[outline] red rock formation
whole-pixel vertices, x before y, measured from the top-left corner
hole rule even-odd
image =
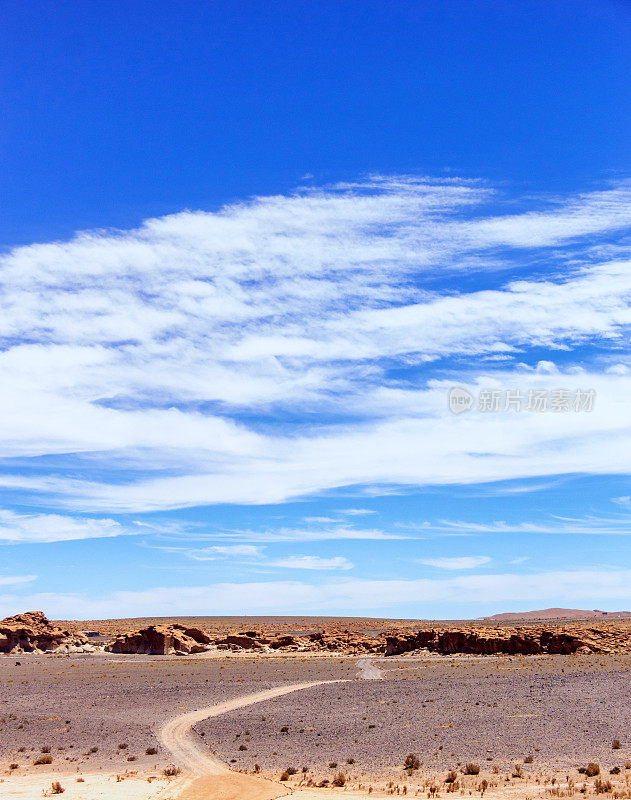
[[[604,631],[597,631],[539,628],[526,626],[522,628],[427,629],[414,633],[393,632],[386,636],[385,655],[395,655],[422,649],[443,654],[478,654],[482,655],[499,654],[570,654],[578,652],[586,653],[627,652],[631,650],[631,633],[625,630],[621,637],[618,631],[609,630],[605,635],[609,642],[602,641]],[[595,634],[600,634],[600,641],[596,640]]]
[[[178,624],[172,625],[155,625],[119,636],[105,648],[108,652],[127,654],[142,654],[161,655],[199,653],[208,650],[212,640],[207,635],[197,628],[186,627]]]
[[[6,618],[0,622],[0,652],[7,653],[49,652],[65,646],[72,647],[80,647],[86,644],[86,639],[71,633],[52,624],[46,617],[42,611],[29,612]]]

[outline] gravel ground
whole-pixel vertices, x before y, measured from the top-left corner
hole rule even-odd
[[[419,755],[423,772],[440,772],[472,761],[490,772],[496,765],[501,772],[512,771],[515,764],[532,754],[534,763],[523,765],[524,773],[538,774],[541,770],[563,771],[591,761],[599,762],[603,771],[631,759],[631,690],[629,657],[553,657],[542,658],[436,659],[423,663],[414,660],[386,661],[386,680],[324,686],[237,711],[227,717],[204,721],[196,727],[217,755],[239,769],[252,769],[257,762],[265,774],[277,774],[288,766],[308,766],[316,776],[330,778],[340,770],[359,777],[401,777],[404,757],[411,752]],[[619,738],[623,747],[612,750],[613,739]]]
[[[141,657],[101,654],[92,656],[0,656],[0,771],[6,772],[11,762],[21,765],[15,774],[23,774],[25,770],[71,772],[91,771],[120,772],[124,770],[155,773],[171,763],[169,755],[160,748],[156,734],[167,719],[184,711],[212,704],[290,681],[347,677],[356,673],[355,661],[332,659],[304,661],[296,668],[290,659]],[[49,747],[53,765],[33,766],[43,747]],[[147,748],[157,748],[157,755],[146,755]]]
[[[103,655],[89,656],[0,657],[0,768],[6,776],[10,762],[19,763],[16,775],[46,771],[156,774],[170,762],[169,753],[162,752],[156,735],[164,721],[177,714],[289,682],[349,678],[349,682],[300,691],[200,723],[195,729],[214,752],[237,769],[252,769],[257,762],[265,774],[277,776],[288,766],[308,766],[316,776],[329,777],[341,770],[353,776],[402,778],[403,759],[409,752],[418,753],[424,773],[435,773],[473,761],[489,772],[496,766],[503,774],[531,753],[534,763],[523,766],[526,775],[544,770],[563,771],[589,761],[598,761],[604,771],[631,758],[631,658],[622,656],[405,658],[374,660],[384,671],[383,681],[356,681],[357,659],[285,657],[176,658]],[[44,747],[50,747],[53,765],[32,766]],[[623,747],[612,750],[614,738],[620,738]],[[157,755],[145,755],[150,747],[158,748]]]

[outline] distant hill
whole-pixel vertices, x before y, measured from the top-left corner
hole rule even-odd
[[[598,610],[587,610],[560,608],[548,608],[548,609],[528,611],[524,612],[509,612],[496,614],[488,617],[484,617],[485,620],[504,621],[515,620],[556,620],[560,619],[581,620],[612,618],[610,619],[631,618],[631,611],[620,611],[610,612]]]

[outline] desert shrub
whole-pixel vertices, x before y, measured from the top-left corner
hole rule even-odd
[[[469,763],[465,765],[464,774],[469,775],[478,775],[480,771],[479,765],[473,763]]]
[[[180,768],[173,765],[168,765],[163,771],[163,775],[167,777],[173,777],[178,775],[182,772]]]
[[[621,748],[621,744],[620,739],[616,738],[615,738],[612,743],[612,749],[619,749]]]
[[[610,774],[612,775],[615,775],[620,774],[621,770],[620,767],[616,766],[615,766],[610,770]]]
[[[328,767],[333,769],[337,767],[338,765],[338,763],[336,762],[330,762]]]
[[[596,794],[602,794],[607,793],[612,791],[613,787],[611,781],[604,781],[598,777],[594,783],[594,787]]]
[[[59,781],[54,781],[51,786],[51,794],[60,794],[64,792],[65,790]]]
[[[50,752],[51,749],[50,746],[45,746],[41,748],[41,752],[45,754]]]
[[[253,770],[255,773],[259,773],[261,768],[260,769],[260,765],[257,763],[255,763],[254,768],[254,770]]]
[[[247,747],[245,745],[241,744],[238,749],[240,750],[238,751],[246,751],[247,749]]]
[[[282,726],[280,730],[281,733],[288,733],[289,731],[289,727],[287,726]]]
[[[127,758],[127,759],[128,762],[132,762],[137,760],[137,757],[133,755],[129,755]]]
[[[517,778],[524,778],[522,766],[518,764],[515,764],[514,770],[512,774],[512,777]]]
[[[535,758],[531,755],[525,756],[524,763],[528,764],[533,763],[534,759]]]
[[[445,779],[445,783],[454,783],[457,779],[457,774],[454,770],[450,770],[447,775]]]
[[[355,764],[355,759],[353,758],[348,758],[346,761],[347,764],[350,765]]]
[[[126,743],[122,743],[118,745],[118,749],[122,750],[128,748],[128,744]]]
[[[157,753],[157,749],[154,747],[150,747],[146,749],[146,755],[156,755]]]
[[[600,769],[599,764],[593,762],[589,762],[584,773],[589,777],[593,777],[600,774]]]
[[[404,768],[407,770],[417,770],[420,766],[420,761],[417,755],[413,753],[409,753],[405,758],[404,763]]]
[[[478,787],[481,793],[482,796],[484,793],[488,788],[488,781],[485,779],[483,779]]]
[[[333,786],[339,787],[343,787],[346,783],[346,777],[343,772],[338,772],[331,782]]]
[[[291,766],[286,768],[286,771],[289,776],[293,776],[293,775],[297,774],[298,771],[296,767]]]
[[[281,774],[280,779],[280,781],[287,781],[289,778],[290,777],[287,771],[286,770]]]
[[[94,746],[90,748],[88,752],[91,754],[98,752],[99,747]]]
[[[16,763],[11,763],[9,766],[9,770],[14,771],[12,770],[18,769],[19,765]]]
[[[33,761],[34,765],[47,765],[53,763],[53,758],[49,755],[41,755]]]

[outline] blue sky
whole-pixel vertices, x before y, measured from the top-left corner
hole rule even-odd
[[[630,527],[631,121],[631,11],[625,2],[571,2],[126,3],[4,3],[2,32],[1,214],[0,419],[0,615],[39,606],[52,616],[85,618],[158,614],[338,614],[445,618],[553,606],[631,608]],[[448,401],[454,385],[470,397],[471,409],[454,415]]]

